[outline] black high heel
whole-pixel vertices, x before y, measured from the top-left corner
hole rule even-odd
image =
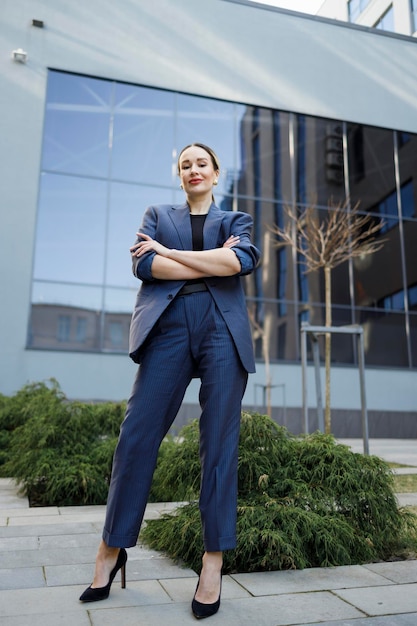
[[[104,587],[92,588],[91,585],[83,592],[79,599],[82,602],[92,602],[106,599],[109,595],[111,586],[116,574],[120,568],[121,572],[121,586],[124,590],[126,586],[126,571],[127,553],[125,549],[121,548],[119,551],[118,557],[115,565],[111,572],[110,571],[109,582]]]
[[[221,594],[222,584],[222,575],[221,573],[220,584],[220,588],[218,600],[213,603],[208,604],[199,602],[195,598],[199,586],[200,578],[199,578],[193,600],[192,601],[192,610],[193,614],[196,619],[203,619],[211,616],[218,612],[220,605]]]

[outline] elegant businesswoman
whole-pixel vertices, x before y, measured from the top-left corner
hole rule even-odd
[[[114,458],[103,536],[97,555],[94,580],[79,599],[86,602],[107,598],[115,575],[121,568],[123,587],[127,555],[125,548],[136,544],[146,505],[159,447],[179,409],[187,387],[194,376],[200,378],[200,449],[201,471],[200,508],[205,549],[199,581],[192,603],[192,611],[198,619],[215,614],[220,606],[222,552],[236,546],[237,477],[238,445],[242,398],[246,387],[248,372],[254,371],[254,355],[244,295],[240,277],[253,271],[259,262],[259,252],[250,240],[252,220],[246,213],[222,211],[215,205],[212,191],[218,180],[220,169],[216,154],[207,145],[196,143],[183,148],[178,159],[178,172],[186,198],[184,205],[151,206],[146,211],[137,241],[130,249],[134,274],[142,281],[131,323],[129,356],[140,365],[129,400]]]

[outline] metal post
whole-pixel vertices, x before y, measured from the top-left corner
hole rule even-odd
[[[307,403],[307,334],[305,328],[305,322],[303,322],[301,326],[301,350],[302,372],[302,400],[303,404],[304,426],[304,433],[309,434],[308,406]]]
[[[317,408],[318,428],[320,432],[324,433],[325,429],[324,424],[324,419],[323,406],[321,385],[320,366],[319,348],[318,339],[316,334],[312,333],[311,335],[312,343],[315,372],[316,392]]]
[[[360,389],[362,413],[362,428],[364,451],[364,455],[369,455],[369,444],[368,421],[366,402],[365,380],[364,363],[364,343],[363,332],[361,328],[362,332],[358,333],[358,359],[359,367],[360,385]]]
[[[369,455],[369,445],[368,422],[365,387],[365,363],[364,350],[363,329],[358,325],[349,325],[337,327],[317,326],[311,326],[306,322],[302,322],[301,327],[301,333],[302,381],[302,389],[305,432],[307,435],[309,430],[308,421],[307,392],[307,334],[309,333],[313,340],[313,354],[315,363],[316,377],[318,418],[321,426],[323,421],[320,415],[320,409],[322,411],[322,407],[319,362],[319,355],[315,353],[314,345],[318,351],[317,337],[318,334],[334,333],[355,335],[357,337],[358,361],[360,380],[360,390],[362,421],[362,431],[364,447],[364,454]]]

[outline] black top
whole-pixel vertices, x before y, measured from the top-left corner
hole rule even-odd
[[[192,231],[192,235],[193,251],[201,251],[204,249],[203,232],[204,225],[207,215],[207,214],[198,215],[194,215],[190,214],[191,225]],[[202,279],[191,279],[186,282],[186,284],[191,284],[203,282]]]
[[[199,215],[194,215],[190,214],[192,232],[193,250],[196,251],[201,251],[204,249],[203,236],[203,229],[207,214]]]

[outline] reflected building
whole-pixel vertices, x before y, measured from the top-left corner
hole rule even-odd
[[[46,304],[33,304],[31,312],[28,341],[28,347],[34,349],[79,351],[90,352],[110,352],[126,354],[128,350],[129,331],[131,315],[127,313],[107,313],[103,315],[100,311],[62,305]]]

